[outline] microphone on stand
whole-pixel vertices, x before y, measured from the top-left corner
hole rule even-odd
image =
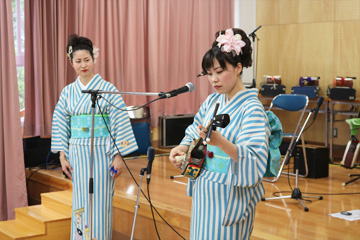
[[[87,90],[82,90],[82,93],[88,93],[93,94],[91,93],[99,94],[97,93],[101,90],[96,90],[91,89]]]
[[[260,25],[254,30],[252,30],[254,31],[249,34],[248,33],[248,37],[254,37],[255,36],[255,32],[263,26],[261,25]]]
[[[324,97],[320,96],[318,99],[317,104],[317,106],[315,110],[314,109],[314,114],[313,121],[316,119],[317,115],[322,104],[324,100]]]
[[[151,183],[150,182],[151,176],[152,165],[155,155],[155,149],[151,146],[149,146],[147,152],[148,163],[146,173],[147,171],[147,184]]]
[[[185,93],[188,92],[193,92],[195,89],[195,85],[191,82],[189,82],[182,87],[181,88],[175,89],[169,92],[165,93],[161,92],[159,95],[161,99],[166,98],[170,98],[178,95],[179,94]]]

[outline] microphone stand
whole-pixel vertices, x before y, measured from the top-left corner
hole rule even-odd
[[[151,169],[152,162],[150,159],[152,158],[152,160],[154,159],[155,151],[155,149],[154,148],[150,146],[148,149],[147,153],[148,153],[147,155],[149,163],[147,168],[142,168],[140,171],[140,178],[138,188],[137,198],[135,208],[133,223],[131,235],[131,238],[129,239],[133,240],[135,229],[137,216],[138,208],[140,207],[139,204],[139,199],[141,191],[142,180],[145,172],[148,174],[148,181],[147,179],[148,188],[149,188]],[[150,201],[150,206],[152,209],[152,205]]]
[[[315,198],[321,200],[324,198],[321,196],[303,196],[299,187],[298,186],[299,171],[298,167],[298,163],[299,161],[298,160],[295,164],[295,187],[293,190],[291,195],[276,197],[264,198],[260,199],[263,201],[277,199],[281,199],[292,198],[299,201],[299,202],[307,213],[309,210],[302,201],[304,197],[311,198]],[[289,160],[292,156],[292,154],[300,138],[309,119],[314,111],[317,115],[317,111],[320,109],[314,110],[316,109],[311,109],[296,139],[288,152],[289,152],[290,156],[288,159],[288,163],[290,161]],[[315,120],[314,118],[313,121]]]
[[[255,40],[256,38],[259,42],[260,39],[257,37],[256,32],[258,30],[263,26],[261,25],[260,24],[254,31],[249,34],[248,35],[249,38],[252,38],[253,46],[252,56],[253,62],[253,79],[252,86],[249,88],[255,88],[256,86],[256,79],[257,61],[256,55],[257,53],[258,51],[257,46]],[[255,53],[256,51],[256,54]]]
[[[140,207],[139,204],[139,199],[141,191],[142,180],[144,176],[144,172],[146,171],[146,168],[142,168],[140,171],[140,177],[138,189],[137,198],[135,208],[133,223],[131,235],[131,238],[129,239],[133,240],[135,228],[137,215],[138,209]]]
[[[91,144],[90,163],[89,183],[89,232],[89,239],[92,240],[92,233],[93,213],[93,167],[94,147],[94,124],[95,108],[95,104],[97,97],[98,93],[97,91],[93,91],[89,94],[91,94],[91,103],[92,101],[91,110],[92,115],[91,132]]]
[[[89,93],[91,94],[96,92],[98,94],[114,94],[131,95],[140,95],[151,96],[155,96],[162,97],[164,93],[160,92],[161,93],[149,92],[127,92],[111,91],[93,90],[83,90],[82,93]]]
[[[92,236],[93,216],[93,199],[94,187],[93,182],[94,184],[93,177],[93,169],[94,147],[94,128],[95,108],[96,100],[98,96],[98,94],[124,94],[152,96],[158,96],[160,99],[167,98],[166,93],[160,92],[161,93],[148,92],[150,93],[144,92],[125,92],[113,91],[109,91],[95,90],[91,89],[89,90],[82,90],[82,93],[86,93],[91,94],[91,116],[92,114],[91,121],[92,121],[91,126],[91,144],[90,162],[89,185],[89,214],[88,219],[89,223],[89,239],[92,240]],[[141,186],[141,181],[140,184]],[[137,208],[136,211],[137,213]]]
[[[93,194],[94,190],[93,179],[93,169],[94,147],[94,125],[95,109],[95,105],[98,94],[104,93],[113,94],[126,94],[143,95],[154,96],[158,96],[161,94],[157,93],[150,93],[122,92],[111,91],[91,90],[83,90],[82,93],[87,93],[91,94],[91,116],[92,114],[91,121],[91,142],[90,163],[89,184],[89,214],[88,218],[89,224],[89,239],[92,240],[92,236],[93,216]]]

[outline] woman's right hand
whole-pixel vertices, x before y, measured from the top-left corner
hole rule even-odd
[[[67,176],[72,180],[72,172],[73,170],[70,164],[66,158],[65,155],[66,154],[62,151],[60,151],[60,161],[62,169],[62,170],[66,175]]]
[[[183,145],[179,145],[171,150],[169,157],[170,162],[176,167],[181,169],[182,161],[178,161],[176,158],[176,156],[180,156],[184,155],[187,151],[188,150],[188,146]]]

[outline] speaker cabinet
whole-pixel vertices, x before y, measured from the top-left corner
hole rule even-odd
[[[305,145],[308,168],[308,178],[319,178],[328,177],[329,171],[329,148],[313,145]],[[303,152],[302,147],[298,146],[295,153],[295,160],[294,164],[299,168],[299,174],[303,175],[306,173],[305,168]],[[295,173],[295,167],[294,170]]]
[[[170,116],[163,116],[159,117],[159,147],[164,148],[171,148],[177,146],[181,141],[185,135],[185,131],[188,126],[193,123],[194,117],[194,115],[174,115]]]
[[[23,138],[23,145],[24,157],[25,167],[41,167],[45,168],[49,165],[54,165],[60,164],[59,155],[59,153],[55,154],[50,151],[51,147],[51,138],[40,138],[38,135],[37,137],[25,138]]]

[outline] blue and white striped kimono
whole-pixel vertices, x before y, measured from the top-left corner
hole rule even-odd
[[[188,127],[181,145],[189,145],[193,139],[198,138],[196,127],[200,124],[206,127],[213,115],[215,104],[220,103],[217,114],[229,114],[231,123],[225,128],[216,128],[219,132],[237,147],[238,157],[237,162],[229,158],[224,162],[224,153],[218,147],[214,155],[211,151],[217,148],[209,145],[206,160],[200,176],[194,180],[189,179],[187,190],[187,195],[192,197],[192,206],[190,239],[196,240],[205,239],[249,239],[252,231],[256,205],[264,194],[264,188],[261,180],[266,170],[268,156],[270,129],[266,113],[262,104],[258,99],[258,91],[255,89],[240,91],[228,102],[226,95],[216,93],[210,94],[200,108],[194,119],[194,123]],[[222,171],[209,165],[213,162],[225,167]]]
[[[87,239],[86,236],[89,235],[88,222],[89,189],[88,185],[89,179],[91,142],[91,138],[79,138],[72,136],[71,121],[71,116],[87,115],[91,115],[91,95],[82,93],[82,85],[78,77],[76,81],[70,84],[63,89],[53,115],[52,138],[52,152],[64,151],[66,158],[70,163],[73,170],[72,175],[73,192],[72,196],[72,222],[71,239]],[[114,181],[110,173],[110,169],[113,157],[117,154],[117,149],[107,131],[107,136],[99,137],[94,137],[94,147],[93,174],[94,182],[93,205],[93,238],[104,240],[112,240],[113,210],[112,206],[114,190]],[[101,99],[96,103],[95,110],[95,114],[100,114],[98,102],[102,113],[108,115],[110,132],[123,156],[135,151],[138,147],[134,136],[127,112],[122,111],[116,108],[124,109],[125,105],[122,98],[119,94],[102,94],[102,96],[117,108],[113,107],[105,100]],[[100,75],[95,75],[93,79],[85,86],[85,89],[98,89],[104,91],[117,91],[114,85],[102,79]],[[84,128],[84,131],[91,131],[91,124],[89,128]]]

